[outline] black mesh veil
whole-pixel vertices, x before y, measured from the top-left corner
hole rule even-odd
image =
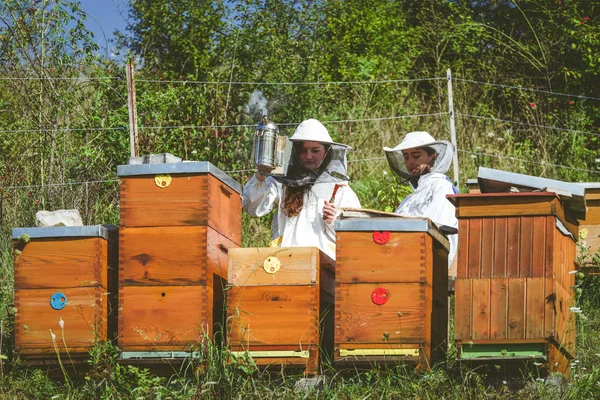
[[[334,143],[330,144],[324,143],[326,150],[326,154],[321,165],[315,171],[311,171],[303,167],[298,156],[298,148],[302,143],[297,141],[293,148],[290,158],[286,175],[284,176],[273,176],[274,179],[289,186],[296,187],[321,183],[339,183],[347,181],[350,179],[347,172],[347,153],[349,146]]]

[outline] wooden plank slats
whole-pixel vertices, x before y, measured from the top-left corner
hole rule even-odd
[[[473,307],[472,312],[473,318],[472,333],[471,335],[473,340],[484,339],[488,339],[490,335],[490,318],[491,314],[490,309],[490,295],[491,289],[490,287],[491,279],[472,279],[472,285]]]
[[[459,219],[459,230],[457,250],[457,257],[456,255],[457,263],[457,279],[463,279],[468,277],[469,263],[469,249],[470,251],[469,242],[470,231],[469,226],[469,219]]]
[[[547,217],[545,221],[546,221],[546,236],[544,244],[546,265],[545,263],[545,278],[554,278],[555,255],[556,245],[555,239],[556,227],[556,222],[555,218],[551,217]]]
[[[525,338],[525,279],[521,278],[508,279],[508,313],[507,317],[508,321],[508,339],[520,339]]]
[[[519,256],[519,272],[518,276],[522,278],[527,278],[531,277],[532,270],[532,266],[533,238],[533,217],[521,217],[520,231]]]
[[[508,326],[507,315],[508,317],[508,280],[505,278],[498,278],[490,280],[490,333],[489,338],[496,340],[503,340],[507,338]]]
[[[551,278],[544,278],[544,329],[543,338],[549,338],[554,336],[554,331],[556,324],[555,320],[558,311],[556,299],[555,280]]]
[[[482,218],[481,245],[481,278],[492,278],[494,267],[494,254],[496,249],[495,230],[495,220],[491,218]]]
[[[507,255],[508,255],[507,242],[507,231],[508,219],[503,217],[493,218],[494,223],[495,221],[494,244],[494,265],[492,278],[503,278],[507,277],[508,260]]]
[[[540,277],[540,278],[525,278],[526,290],[526,301],[525,308],[526,312],[525,329],[525,338],[544,338],[545,314],[545,287],[544,289],[545,279]]]
[[[544,277],[545,275],[546,264],[545,255],[545,247],[548,245],[545,243],[546,237],[546,219],[549,217],[533,217],[532,238],[531,270],[530,277]]]
[[[468,273],[467,277],[470,279],[477,279],[481,277],[481,242],[482,220],[479,218],[474,218],[469,220],[469,240],[468,245],[469,249],[468,256]]]
[[[454,327],[455,339],[458,341],[465,341],[472,340],[472,319],[473,298],[472,292],[473,280],[471,279],[457,279],[455,282],[455,316]]]
[[[519,270],[520,250],[519,246],[520,240],[520,218],[508,218],[507,225],[507,278],[515,278],[519,276]]]

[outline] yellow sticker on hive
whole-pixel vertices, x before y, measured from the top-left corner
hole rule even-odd
[[[267,273],[272,274],[276,273],[280,268],[281,266],[280,262],[276,257],[272,256],[270,256],[264,261],[263,266],[264,269]]]
[[[166,174],[162,175],[156,175],[155,178],[155,184],[160,188],[165,188],[169,186],[171,182],[172,179],[170,175]]]

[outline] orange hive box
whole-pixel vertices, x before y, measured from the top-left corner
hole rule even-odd
[[[122,359],[156,360],[166,357],[188,357],[196,346],[208,339],[218,341],[224,313],[223,291],[227,274],[227,252],[241,244],[241,185],[208,162],[181,162],[176,163],[117,166],[120,179],[121,215],[120,226],[118,344],[122,351]]]
[[[476,194],[481,193],[480,186],[479,188],[479,183],[477,179],[468,179],[466,183],[466,184],[468,191],[469,194]]]
[[[437,361],[443,359],[447,346],[448,312],[448,241],[429,219],[398,218],[349,218],[336,221],[337,246],[336,253],[335,336],[334,362],[336,366],[354,365],[389,362],[409,362],[427,368]]]
[[[455,336],[461,360],[537,360],[546,363],[550,371],[569,373],[569,364],[575,353],[575,315],[572,310],[576,247],[577,221],[566,212],[562,201],[555,193],[544,192],[498,193],[447,196],[455,204],[459,225],[458,263],[455,291]]]
[[[330,356],[333,342],[333,320],[334,262],[316,247],[296,247],[292,248],[256,248],[234,249],[229,252],[229,271],[228,280],[231,287],[227,294],[228,344],[232,354],[248,353],[259,366],[277,365],[292,366],[304,369],[306,375],[318,375],[320,363]]]
[[[59,359],[64,363],[78,362],[87,357],[89,351],[96,342],[105,342],[113,339],[116,332],[116,312],[112,312],[116,304],[117,227],[110,225],[95,226],[26,228],[15,228],[11,231],[15,246],[14,297],[16,311],[14,336],[16,351],[24,362],[31,364],[58,363]]]
[[[589,257],[595,254],[600,254],[600,185],[599,181],[594,183],[581,183],[585,188],[585,195],[587,210],[585,219],[580,222],[580,236],[582,241],[585,241],[586,254],[582,254],[581,251],[578,251],[578,256],[584,255]],[[598,273],[598,271],[593,272]]]

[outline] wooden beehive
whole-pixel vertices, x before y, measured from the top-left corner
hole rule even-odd
[[[474,194],[481,193],[481,191],[479,187],[479,184],[477,179],[468,179],[466,183],[466,184],[468,191],[469,194]]]
[[[231,288],[227,293],[228,345],[233,354],[247,352],[259,366],[277,365],[292,366],[303,369],[306,375],[318,375],[320,363],[331,355],[333,340],[334,261],[317,248],[312,247],[274,248],[256,248],[234,249],[229,252],[229,274],[228,281]]]
[[[387,218],[349,218],[336,221],[337,248],[336,254],[335,325],[335,338],[334,361],[336,366],[390,362],[402,362],[415,363],[425,368],[444,358],[447,342],[448,316],[448,266],[447,262],[449,243],[429,219]]]
[[[27,228],[13,228],[12,235],[15,246],[14,299],[17,312],[15,316],[15,348],[24,362],[33,364],[42,363],[57,363],[60,356],[63,363],[77,362],[88,356],[89,351],[95,343],[113,340],[116,333],[116,319],[117,237],[117,227],[110,225],[95,226]]]
[[[236,243],[241,244],[241,185],[209,162],[182,162],[166,164],[146,164],[118,166],[118,174],[121,180],[120,191],[120,228],[180,226],[208,226]]]
[[[575,240],[578,232],[577,221],[566,211],[560,197],[556,193],[542,192],[521,193],[491,193],[447,196],[455,203],[459,222],[459,235],[457,277],[455,289],[455,338],[461,360],[505,360],[536,359],[547,363],[549,370],[569,374],[569,360],[575,356],[575,315],[572,311],[576,245]]]
[[[596,254],[600,254],[600,183],[585,183],[581,184],[585,187],[585,198],[586,200],[587,212],[584,220],[580,222],[580,236],[582,241],[585,241],[585,255],[580,252],[577,254],[588,259]]]
[[[208,162],[180,162],[163,164],[147,164],[119,166],[121,207],[120,227],[118,344],[122,351],[122,358],[152,360],[176,354],[186,357],[200,342],[219,341],[224,314],[224,291],[227,274],[227,252],[241,244],[241,186],[227,175]]]

